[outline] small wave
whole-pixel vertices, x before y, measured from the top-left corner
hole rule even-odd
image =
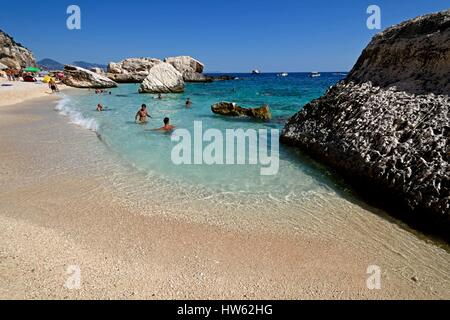
[[[97,121],[91,118],[86,118],[79,112],[70,108],[69,103],[70,105],[70,97],[64,96],[58,103],[55,107],[55,110],[59,112],[62,115],[69,117],[71,123],[92,131],[97,132],[99,127]]]

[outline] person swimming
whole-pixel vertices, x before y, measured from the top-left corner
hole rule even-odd
[[[187,98],[185,105],[186,105],[186,108],[188,108],[192,107],[192,103],[190,99],[191,98]]]
[[[167,116],[163,121],[164,122],[164,126],[160,128],[154,129],[152,130],[155,131],[167,131],[165,132],[171,131],[176,128],[174,125],[169,124],[170,120]]]
[[[160,92],[157,97],[157,99],[162,100],[162,96]]]
[[[104,109],[103,105],[99,103],[97,106],[97,111],[100,112],[104,111]]]
[[[149,114],[147,110],[147,106],[144,104],[142,104],[141,109],[137,112],[135,117],[135,121],[139,121],[139,123],[147,123],[147,117],[152,118]]]

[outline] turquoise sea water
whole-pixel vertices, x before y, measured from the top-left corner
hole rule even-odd
[[[184,94],[164,94],[161,101],[151,94],[138,94],[138,84],[124,84],[110,90],[111,94],[97,95],[92,90],[70,95],[59,104],[57,108],[61,113],[70,117],[70,121],[80,126],[97,132],[102,141],[115,154],[128,164],[149,175],[164,179],[208,188],[212,191],[251,193],[269,193],[273,195],[286,197],[293,193],[313,191],[325,188],[325,174],[312,165],[291,148],[280,145],[279,156],[279,172],[272,176],[262,176],[260,173],[261,165],[175,165],[171,160],[171,152],[176,143],[171,141],[171,134],[148,130],[161,127],[164,117],[169,117],[176,128],[184,128],[193,133],[194,121],[202,121],[203,130],[210,128],[218,129],[225,133],[226,129],[281,129],[286,121],[307,103],[320,96],[331,86],[343,79],[344,74],[326,73],[319,78],[310,78],[308,73],[296,73],[283,78],[273,74],[250,75],[246,74],[234,74],[239,80],[199,84],[187,84]],[[264,123],[242,118],[229,118],[212,114],[211,105],[220,101],[232,101],[244,107],[257,107],[269,103],[274,119]],[[146,125],[135,124],[134,117],[142,103],[146,104],[152,117]],[[97,103],[101,103],[108,109],[104,112],[95,111]],[[191,109],[185,108],[185,101],[188,97],[194,102]]]

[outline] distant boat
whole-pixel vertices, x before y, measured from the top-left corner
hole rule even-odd
[[[320,77],[321,75],[319,72],[315,71],[313,72],[311,72],[310,76],[311,78]]]
[[[253,71],[252,69],[252,74],[260,74],[260,71],[258,69],[254,69]]]
[[[287,77],[289,74],[287,72],[283,72],[283,73],[277,75],[283,77]]]

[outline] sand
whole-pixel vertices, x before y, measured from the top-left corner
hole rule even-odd
[[[43,97],[47,96],[52,94],[52,93],[47,84],[40,82],[33,83],[17,81],[8,81],[4,78],[0,78],[0,107],[7,105],[15,104],[26,101],[32,99]],[[67,87],[62,84],[58,84],[58,89],[63,90]],[[13,86],[2,86],[6,84],[10,84]]]
[[[378,217],[366,216],[369,223],[375,222],[384,228],[385,239],[371,236],[370,229],[335,232],[339,225],[326,227],[325,232],[307,232],[308,225],[293,232],[261,227],[258,220],[248,229],[237,217],[232,225],[170,214],[178,206],[152,199],[145,210],[125,199],[112,164],[99,160],[104,148],[94,133],[67,123],[67,119],[55,113],[53,96],[0,108],[0,299],[393,299],[450,299],[450,256],[448,252]],[[367,267],[373,264],[380,265],[382,274],[381,290],[367,289]],[[81,272],[80,288],[68,289],[65,285],[68,278],[67,269],[74,264]],[[204,200],[197,211],[218,211]]]

